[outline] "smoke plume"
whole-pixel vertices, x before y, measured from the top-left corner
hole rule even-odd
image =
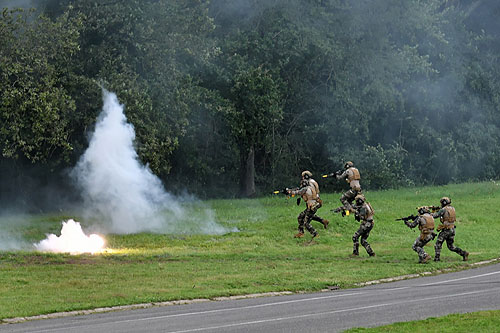
[[[105,244],[104,239],[94,233],[88,236],[84,233],[79,222],[76,222],[71,219],[62,223],[61,235],[57,236],[53,234],[48,235],[46,239],[36,244],[35,243],[35,248],[40,251],[59,253],[67,252],[72,254],[87,253],[94,253],[101,252]]]
[[[147,166],[142,165],[134,148],[135,131],[132,125],[128,123],[124,113],[124,106],[120,104],[115,94],[103,89],[103,109],[99,117],[88,148],[72,171],[72,175],[83,195],[85,208],[84,217],[90,220],[104,222],[106,231],[118,233],[134,233],[143,231],[165,233],[201,233],[220,234],[228,231],[216,223],[210,210],[205,208],[198,202],[194,200],[181,201],[166,191],[160,179],[154,175]]]

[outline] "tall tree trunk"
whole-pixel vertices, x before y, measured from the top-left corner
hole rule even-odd
[[[255,187],[255,153],[254,148],[255,147],[251,146],[247,153],[243,152],[241,154],[240,184],[240,196],[245,197],[251,197],[255,196],[256,192]]]

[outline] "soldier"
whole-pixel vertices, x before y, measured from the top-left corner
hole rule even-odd
[[[421,233],[420,234],[415,241],[412,247],[413,250],[418,253],[419,257],[419,263],[424,263],[428,262],[431,258],[431,256],[425,252],[424,247],[429,241],[433,240],[436,235],[434,232],[434,219],[430,213],[429,207],[419,207],[418,212],[419,216],[415,217],[415,218],[412,222],[408,221],[404,221],[406,225],[411,228],[418,226]]]
[[[351,206],[356,196],[361,193],[360,178],[360,174],[358,169],[354,167],[353,162],[349,161],[344,164],[344,171],[331,174],[329,176],[335,175],[337,179],[345,179],[348,184],[349,182],[350,188],[348,191],[344,193],[340,199],[343,205],[335,210],[335,212],[340,212],[345,210],[354,213],[354,208]]]
[[[449,197],[444,197],[440,199],[441,206],[442,208],[437,212],[433,214],[434,219],[435,218],[439,217],[441,224],[437,227],[437,231],[439,231],[439,234],[435,244],[435,256],[434,261],[440,261],[440,255],[443,242],[446,241],[447,246],[450,251],[455,252],[463,257],[463,261],[468,261],[469,252],[466,251],[454,246],[455,226],[456,217],[455,208],[451,205],[451,201]]]
[[[313,218],[315,216],[316,212],[321,205],[319,201],[319,197],[317,194],[315,186],[310,183],[309,179],[306,179],[303,177],[300,183],[300,187],[296,190],[292,190],[288,189],[286,194],[293,195],[300,195],[306,204],[306,209],[298,215],[297,219],[298,221],[298,233],[293,237],[299,238],[304,236],[304,227],[310,232],[314,239],[318,235],[317,231],[311,226],[310,222]],[[320,216],[316,218],[321,219]]]
[[[303,171],[301,175],[303,180],[304,179],[308,180],[311,185],[315,188],[317,196],[317,200],[319,204],[318,209],[322,207],[322,200],[320,199],[320,195],[319,184],[312,178],[312,174],[311,172],[306,170],[307,171]],[[320,218],[319,216],[315,215],[310,219],[316,221],[317,221],[323,224],[324,229],[327,229],[329,222],[327,219]]]
[[[370,257],[375,255],[375,254],[367,240],[372,229],[374,225],[373,217],[374,215],[374,211],[369,202],[367,202],[365,198],[362,194],[358,194],[355,198],[356,205],[354,206],[355,212],[355,219],[361,222],[359,229],[355,232],[352,238],[353,242],[353,255],[358,257],[359,253],[359,239],[361,236],[361,244],[366,250]]]

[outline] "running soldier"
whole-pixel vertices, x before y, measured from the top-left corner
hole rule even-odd
[[[355,212],[355,216],[356,220],[361,222],[359,229],[355,232],[352,238],[353,242],[353,256],[359,256],[359,239],[361,236],[361,244],[366,250],[370,257],[375,256],[375,253],[372,249],[367,241],[367,239],[374,225],[373,217],[374,215],[374,211],[369,202],[367,202],[365,198],[362,194],[358,194],[355,198],[356,205],[354,206]]]
[[[316,192],[317,198],[319,205],[317,209],[321,208],[323,203],[320,197],[320,195],[319,184],[312,178],[312,174],[311,172],[306,170],[307,171],[303,171],[301,175],[303,180],[304,179],[308,180],[311,185],[314,186]],[[324,219],[316,215],[315,215],[310,219],[319,222],[323,224],[324,229],[327,229],[329,222],[327,219]]]
[[[434,225],[435,225],[433,216],[430,213],[430,209],[424,206],[418,208],[418,212],[419,216],[415,217],[415,218],[412,222],[408,221],[403,222],[409,227],[413,228],[418,225],[420,232],[420,234],[415,241],[412,247],[413,250],[418,253],[419,259],[419,263],[424,263],[428,262],[431,258],[431,256],[425,252],[424,247],[429,241],[433,240],[436,235],[434,232]]]
[[[443,242],[446,241],[447,246],[449,250],[458,254],[463,257],[463,261],[468,261],[469,252],[466,251],[454,246],[455,228],[456,228],[455,224],[456,218],[455,208],[451,205],[451,201],[449,197],[444,197],[440,199],[441,206],[442,208],[437,212],[433,214],[434,219],[435,218],[439,217],[441,224],[438,225],[437,230],[439,233],[435,245],[435,254],[434,261],[440,261],[440,256]]]
[[[360,174],[358,169],[354,167],[353,162],[349,161],[345,163],[343,172],[338,172],[327,175],[329,176],[333,176],[335,175],[337,179],[345,179],[348,184],[349,182],[350,188],[348,191],[344,193],[340,199],[343,205],[334,210],[336,212],[342,212],[345,216],[345,211],[349,211],[350,213],[354,213],[354,209],[352,204],[356,196],[361,193],[360,178]]]
[[[310,183],[309,179],[306,179],[303,177],[300,183],[300,187],[296,190],[287,189],[287,195],[300,195],[306,204],[306,209],[298,215],[297,219],[298,221],[298,233],[293,237],[299,238],[304,236],[304,227],[310,232],[313,238],[318,236],[317,231],[311,226],[310,222],[313,218],[321,205],[319,201],[319,197],[317,194],[315,186]],[[316,218],[321,219],[320,216]]]

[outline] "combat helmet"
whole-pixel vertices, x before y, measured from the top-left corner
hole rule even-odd
[[[303,177],[301,178],[308,179],[312,177],[312,173],[310,171],[306,170],[304,171],[303,171],[301,175]]]
[[[422,206],[417,208],[419,215],[422,215],[426,213],[430,213],[430,210],[428,206]]]
[[[355,199],[356,203],[360,204],[358,202],[358,201],[362,203],[364,203],[366,201],[365,197],[361,194],[357,194],[359,195],[356,195]]]
[[[442,197],[440,200],[440,202],[442,206],[443,207],[447,205],[451,204],[451,199],[448,197]]]
[[[305,178],[303,178],[300,182],[300,187],[306,187],[310,185],[309,180]]]
[[[354,163],[352,161],[348,161],[344,164],[344,168],[347,169],[354,166]]]

